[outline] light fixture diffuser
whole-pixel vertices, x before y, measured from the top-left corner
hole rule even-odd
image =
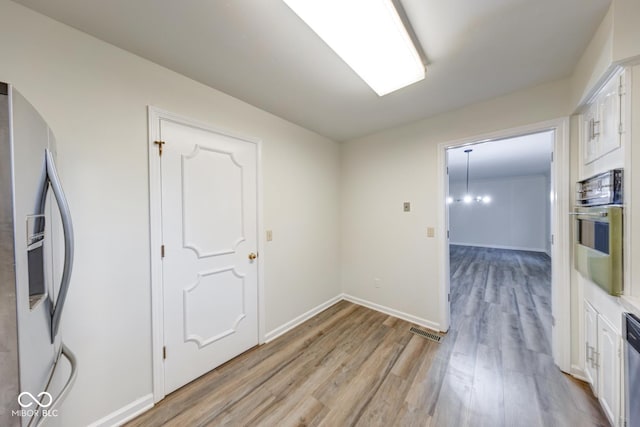
[[[425,78],[425,68],[421,58],[391,0],[283,0],[292,10],[332,48],[380,97],[384,95],[421,80]]]

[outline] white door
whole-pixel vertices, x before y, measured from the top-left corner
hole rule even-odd
[[[196,127],[161,119],[159,132],[162,143],[161,166],[162,234],[164,253],[162,268],[164,315],[164,342],[166,353],[164,363],[165,395],[258,344],[257,238],[257,148],[255,143]]]
[[[598,396],[604,411],[612,425],[616,425],[619,414],[619,394],[621,378],[620,371],[621,359],[620,344],[621,338],[612,325],[603,317],[599,315],[598,322],[598,341],[599,346],[598,361],[598,381],[599,389]]]
[[[603,89],[601,94],[597,100],[599,112],[599,124],[598,128],[600,144],[599,149],[598,156],[601,156],[614,150],[620,147],[621,143],[621,135],[619,131],[620,120],[621,100],[619,90],[621,81],[621,77],[611,79]]]
[[[587,111],[584,112],[582,116],[583,134],[583,164],[588,164],[596,159],[598,153],[599,135],[598,127],[600,123],[599,118],[599,106],[597,101],[589,106]]]
[[[597,321],[598,315],[594,308],[586,301],[584,302],[585,326],[585,372],[587,379],[591,386],[594,394],[598,394],[598,382],[596,359],[595,361],[598,347],[597,342],[598,336]]]

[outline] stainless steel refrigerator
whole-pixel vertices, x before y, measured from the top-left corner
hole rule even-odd
[[[0,82],[0,426],[28,426],[45,425],[57,415],[58,406],[72,385],[76,374],[76,361],[74,355],[62,342],[59,326],[70,282],[73,260],[73,229],[68,205],[55,166],[55,138],[44,120],[31,104],[10,85]],[[66,373],[63,381],[53,379],[62,369]],[[59,368],[65,358],[65,369]]]

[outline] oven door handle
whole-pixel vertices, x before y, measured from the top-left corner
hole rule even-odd
[[[605,212],[594,213],[578,212],[570,212],[569,215],[583,216],[602,217],[607,217],[609,213]]]

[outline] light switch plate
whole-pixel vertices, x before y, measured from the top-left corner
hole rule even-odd
[[[403,208],[404,212],[410,212],[410,202],[404,202],[403,204]]]
[[[266,240],[268,241],[272,241],[273,237],[272,230],[267,230],[266,233]]]
[[[427,237],[432,238],[435,236],[435,232],[434,227],[428,227],[427,230]]]

